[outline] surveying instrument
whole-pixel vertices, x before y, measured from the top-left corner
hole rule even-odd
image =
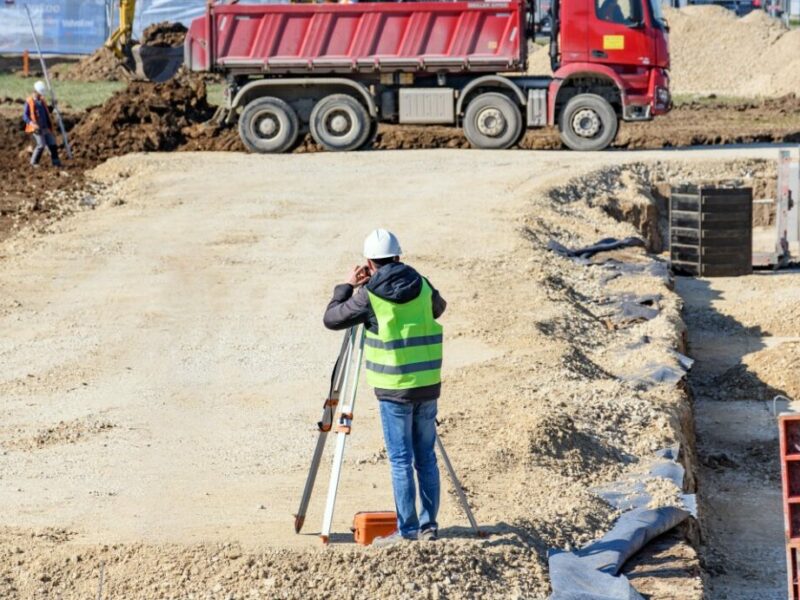
[[[338,413],[335,430],[337,437],[322,525],[320,536],[323,544],[328,544],[332,523],[336,498],[342,467],[346,440],[351,430],[364,347],[364,326],[355,326],[348,329],[345,333],[341,348],[332,372],[329,393],[324,403],[322,420],[317,423],[319,434],[298,510],[295,516],[295,532],[299,534],[302,528],[329,432],[334,429],[334,417],[341,398],[344,398],[344,403]],[[479,536],[483,536],[440,438],[437,432],[436,445],[459,500],[473,531]]]

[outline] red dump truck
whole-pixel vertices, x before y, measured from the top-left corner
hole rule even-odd
[[[370,145],[380,123],[459,125],[474,148],[507,149],[518,142],[528,127],[558,126],[564,144],[574,150],[601,150],[614,141],[620,121],[645,121],[670,110],[668,28],[660,10],[660,0],[557,0],[551,4],[552,28],[550,48],[552,76],[526,75],[528,40],[533,38],[535,5],[518,0],[485,2],[382,2],[351,4],[294,4],[272,5],[210,4],[206,14],[192,22],[185,40],[185,63],[192,71],[213,71],[226,75],[226,103],[231,123],[238,113],[239,132],[245,145],[254,152],[287,152],[307,130],[322,147],[335,151],[356,150]]]

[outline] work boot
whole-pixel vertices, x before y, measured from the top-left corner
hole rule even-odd
[[[424,542],[430,542],[438,540],[438,528],[434,527],[428,527],[420,531],[418,539]]]
[[[62,165],[58,153],[58,148],[54,145],[48,146],[51,157],[52,165],[60,168]]]
[[[399,531],[397,531],[388,536],[376,537],[371,544],[376,547],[388,547],[404,543],[415,541],[411,538],[407,538],[401,535]]]

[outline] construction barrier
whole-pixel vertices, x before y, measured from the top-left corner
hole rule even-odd
[[[779,416],[779,431],[784,515],[789,596],[790,600],[800,600],[800,589],[798,556],[800,552],[800,414],[787,413]]]
[[[33,45],[28,21],[24,6],[29,6],[43,52],[55,54],[90,54],[100,47],[117,25],[119,10],[119,0],[23,0],[5,0],[0,5],[0,53],[21,53],[26,50],[31,50]],[[187,26],[192,20],[206,11],[206,0],[139,0],[134,25],[134,36],[138,37],[147,25],[163,21],[180,22]],[[285,3],[289,0],[249,0],[245,4]]]
[[[25,3],[13,1],[0,4],[0,53],[20,53],[34,48],[28,19],[24,6],[28,5],[43,52],[65,54],[87,54],[93,52],[105,40],[107,33],[107,24],[105,0],[62,1],[54,0],[26,0]]]

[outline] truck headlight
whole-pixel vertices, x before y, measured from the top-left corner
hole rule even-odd
[[[669,105],[670,99],[670,93],[668,89],[661,87],[657,87],[656,92],[656,99],[658,104],[666,106]]]

